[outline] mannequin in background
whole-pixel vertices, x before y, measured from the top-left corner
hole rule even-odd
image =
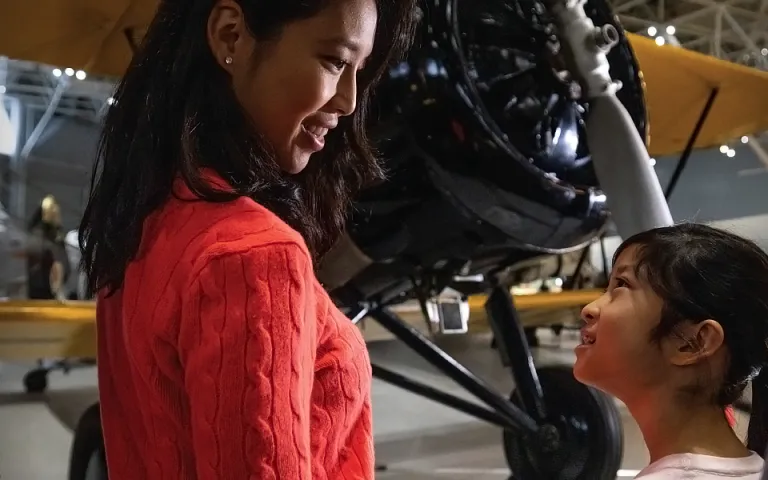
[[[52,195],[47,195],[42,201],[33,214],[28,227],[28,231],[30,235],[27,253],[27,293],[29,298],[38,300],[66,298],[64,286],[69,275],[70,267],[63,236],[61,221],[60,207]]]

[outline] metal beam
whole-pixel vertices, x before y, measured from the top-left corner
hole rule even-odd
[[[64,92],[67,88],[68,84],[67,80],[61,80],[54,91],[47,108],[43,115],[25,142],[20,154],[20,158],[23,160],[27,158],[47,127],[57,108]]]
[[[715,51],[715,56],[718,58],[722,58],[722,28],[723,10],[719,9],[716,14],[715,19],[715,26],[713,42]]]
[[[756,156],[767,169],[768,167],[768,154],[759,142],[758,139],[752,136],[748,136],[748,145],[753,152],[754,152]]]
[[[619,14],[630,10],[637,7],[647,4],[648,0],[630,0],[626,2],[616,6],[613,10],[615,14]]]
[[[755,43],[753,39],[749,36],[732,16],[726,7],[721,7],[723,18],[744,42],[758,54],[757,61],[762,64],[763,68],[767,66],[766,58],[759,54],[760,48]]]

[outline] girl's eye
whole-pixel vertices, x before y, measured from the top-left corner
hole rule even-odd
[[[614,278],[608,288],[605,289],[604,293],[606,293],[615,289],[624,287],[629,288],[629,284],[625,279],[621,278]]]

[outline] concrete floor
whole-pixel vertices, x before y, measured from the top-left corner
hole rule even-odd
[[[380,479],[432,480],[444,479],[505,480],[509,474],[504,461],[499,429],[432,402],[377,381],[373,390],[378,461],[387,465],[388,470],[378,475]],[[30,366],[4,364],[0,370],[0,477],[4,480],[64,480],[66,476],[71,436],[70,430],[80,414],[96,396],[96,376],[93,368],[72,371],[69,375],[51,373],[49,392],[35,398],[22,392],[21,379]],[[511,390],[510,374],[500,364],[494,352],[488,348],[488,339],[460,337],[444,343],[444,347],[468,367],[505,393]],[[372,359],[383,365],[458,395],[463,392],[401,345],[394,342],[379,342],[370,345]],[[647,463],[647,454],[635,424],[622,407],[626,442],[623,468],[619,478],[631,478]],[[537,365],[574,361],[569,348],[574,339],[567,331],[560,340],[542,333],[542,347],[536,350]]]

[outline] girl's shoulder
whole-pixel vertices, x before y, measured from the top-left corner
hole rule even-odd
[[[727,458],[696,454],[676,454],[665,457],[644,468],[636,478],[644,480],[681,480],[685,479],[708,480],[721,480],[726,478],[730,480],[760,480],[765,463],[759,455],[753,452],[750,456],[741,458]]]

